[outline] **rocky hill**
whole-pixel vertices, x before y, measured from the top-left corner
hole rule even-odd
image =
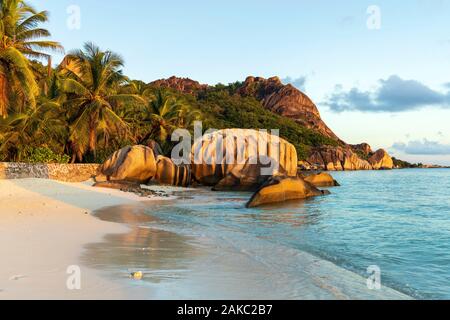
[[[259,77],[248,77],[243,83],[238,82],[228,87],[230,94],[239,96],[244,98],[249,97],[256,99],[262,107],[272,113],[294,121],[298,124],[300,128],[305,128],[326,138],[324,144],[309,146],[307,151],[299,165],[305,169],[340,170],[365,170],[392,169],[394,164],[391,158],[385,150],[380,150],[373,152],[371,147],[366,143],[355,145],[348,144],[339,138],[324,122],[317,107],[308,96],[290,84],[284,85],[278,77],[274,77],[267,79]],[[215,88],[187,78],[172,77],[168,79],[162,79],[151,83],[152,86],[160,88],[170,88],[184,94],[194,95],[198,96]],[[302,141],[289,141],[295,144]]]
[[[248,77],[243,84],[237,91],[237,93],[246,96],[253,96],[260,100],[264,107],[269,110],[282,116],[293,119],[300,124],[306,127],[317,131],[325,136],[333,139],[339,141],[339,139],[329,127],[322,120],[318,109],[309,97],[291,85],[283,85],[281,81],[278,77],[274,77],[267,79],[259,77]]]
[[[192,80],[188,78],[180,78],[173,76],[169,78],[157,80],[151,83],[152,86],[157,87],[170,88],[179,91],[183,93],[192,94],[198,91],[207,89],[209,85],[203,85],[196,81]]]

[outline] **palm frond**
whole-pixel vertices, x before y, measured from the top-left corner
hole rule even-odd
[[[63,79],[61,82],[61,88],[63,92],[68,93],[75,94],[79,96],[89,96],[91,93],[84,85],[77,81],[73,79]]]

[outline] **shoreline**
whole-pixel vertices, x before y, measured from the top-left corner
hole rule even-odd
[[[136,195],[110,189],[93,189],[89,183],[67,183],[36,179],[0,180],[0,190],[5,196],[0,202],[3,210],[0,216],[0,254],[7,258],[0,271],[0,299],[172,299],[175,291],[183,299],[211,297],[232,299],[235,293],[240,297],[250,299],[269,297],[279,299],[275,292],[268,296],[258,289],[268,290],[267,283],[260,283],[267,273],[276,274],[280,263],[267,254],[267,245],[287,260],[281,264],[294,265],[287,273],[277,275],[281,280],[295,276],[284,284],[288,286],[295,280],[301,287],[290,287],[291,292],[298,292],[292,296],[301,299],[314,299],[318,298],[335,299],[413,299],[393,289],[383,287],[382,291],[368,293],[365,287],[365,279],[357,274],[308,253],[267,243],[264,247],[253,247],[250,241],[236,243],[232,236],[223,243],[216,243],[205,238],[188,237],[184,235],[151,227],[142,235],[129,220],[139,223],[139,216],[134,213],[125,217],[123,221],[98,217],[92,213],[122,206],[148,208],[155,200],[167,201],[171,198],[142,198]],[[98,254],[90,265],[86,252],[96,244],[100,244],[100,252],[105,252],[107,239],[127,238],[133,246],[139,237],[146,239],[150,236],[159,241],[163,238],[166,243],[170,262],[175,257],[197,257],[194,262],[188,259],[175,266],[171,264],[154,272],[180,270],[188,262],[190,276],[177,282],[160,283],[147,287],[127,281],[123,272],[117,277],[111,277],[107,271],[96,267]],[[79,264],[81,271],[81,290],[68,290],[66,284],[68,276],[66,267]],[[207,279],[209,287],[218,290],[213,292],[200,287]],[[235,290],[241,286],[248,290],[253,287],[246,295]],[[191,247],[183,243],[186,239],[200,246]],[[164,262],[164,255],[158,254],[156,260]],[[254,258],[264,256],[266,260],[262,263]],[[251,269],[256,271],[254,276],[244,272]],[[222,278],[231,279],[229,283],[221,282]],[[285,288],[277,284],[279,293]],[[305,285],[307,290],[301,293],[300,288]],[[191,290],[198,295],[189,296]],[[211,269],[216,276],[211,279]],[[220,235],[222,239],[227,239],[226,235]]]
[[[0,272],[0,299],[115,299],[126,298],[114,282],[105,280],[99,272],[82,266],[79,259],[85,245],[98,241],[108,234],[117,234],[128,232],[129,228],[125,225],[102,221],[92,215],[93,211],[109,205],[134,204],[144,201],[152,201],[153,199],[143,198],[115,190],[90,188],[90,183],[67,183],[41,179],[23,179],[21,180],[0,180],[0,192],[3,196],[0,201],[0,255],[4,257]],[[81,290],[68,290],[66,283],[68,278],[67,267],[80,264],[81,272]]]
[[[157,224],[160,219],[145,212],[151,207],[140,204],[138,205],[107,207],[96,211],[96,215],[101,220],[127,224],[133,229],[125,235],[110,236],[100,243],[91,244],[84,256],[84,260],[94,257],[97,263],[104,268],[107,264],[109,276],[120,279],[127,265],[144,272],[144,281],[136,283],[123,282],[124,289],[141,298],[139,294],[152,299],[168,299],[187,300],[194,299],[245,300],[266,300],[270,299],[305,300],[327,299],[336,300],[362,299],[375,300],[408,300],[414,298],[393,288],[382,286],[381,290],[369,290],[366,283],[367,279],[356,273],[310,253],[260,239],[233,237],[234,234],[223,233],[213,236],[205,230],[206,234],[192,234],[188,231],[181,232]],[[104,252],[115,251],[120,258],[116,259]],[[147,261],[148,257],[161,268],[155,270],[153,265]],[[140,250],[147,252],[142,254]]]

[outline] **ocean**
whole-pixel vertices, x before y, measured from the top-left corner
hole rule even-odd
[[[97,214],[98,218],[130,224],[132,231],[126,235],[110,235],[103,242],[89,245],[82,259],[88,266],[104,271],[109,277],[120,279],[130,292],[139,292],[139,297],[158,298],[205,299],[395,299],[411,297],[418,299],[450,299],[450,169],[408,169],[408,170],[341,172],[331,173],[342,186],[329,189],[332,195],[300,201],[289,202],[281,205],[250,209],[244,207],[251,193],[212,192],[207,189],[179,191],[178,200],[102,209]],[[381,291],[367,287],[368,269],[375,266],[380,271]],[[127,278],[129,273],[137,270],[145,272],[144,281],[137,282]]]

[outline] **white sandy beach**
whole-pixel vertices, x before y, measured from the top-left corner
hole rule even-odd
[[[127,232],[128,228],[119,224],[101,221],[89,214],[100,207],[131,203],[144,200],[137,196],[115,190],[91,188],[88,183],[63,183],[49,180],[25,179],[23,180],[0,180],[0,255],[2,259],[0,270],[0,299],[116,299],[123,298],[123,293],[112,283],[98,276],[96,271],[81,266],[81,290],[69,290],[65,284],[68,278],[67,267],[79,264],[79,257],[84,244],[98,241],[106,234]]]

